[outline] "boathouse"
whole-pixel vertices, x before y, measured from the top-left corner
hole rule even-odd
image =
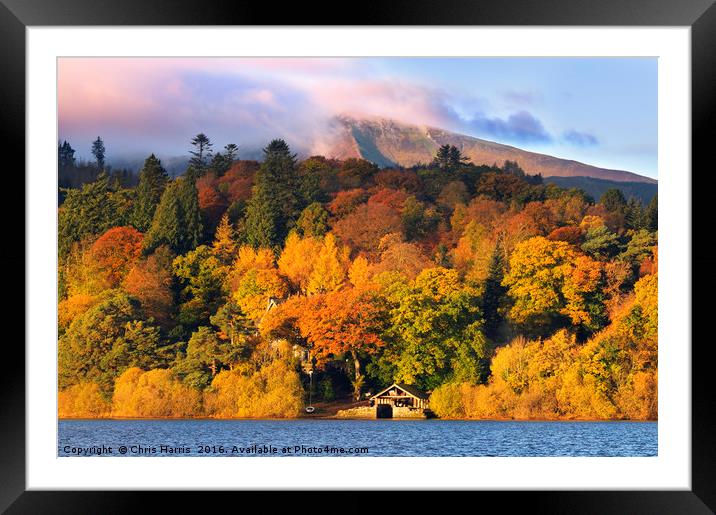
[[[375,414],[376,418],[422,418],[430,416],[428,401],[428,396],[413,386],[400,383],[394,383],[394,384],[370,398],[370,406],[375,408]]]

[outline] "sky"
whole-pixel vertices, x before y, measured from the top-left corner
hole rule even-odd
[[[216,151],[229,143],[237,143],[240,153],[262,147],[272,139],[282,137],[296,150],[307,153],[326,153],[326,136],[331,118],[339,114],[390,118],[401,122],[441,128],[529,150],[609,168],[626,170],[657,178],[657,59],[649,58],[380,58],[60,58],[58,66],[58,139],[69,141],[79,158],[90,159],[91,142],[101,135],[107,149],[107,161],[143,157],[155,152],[159,157],[188,155],[190,139],[200,131],[210,136]]]

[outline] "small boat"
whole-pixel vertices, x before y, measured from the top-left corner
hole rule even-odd
[[[307,406],[305,409],[306,413],[313,413],[315,410],[316,409],[312,406]]]

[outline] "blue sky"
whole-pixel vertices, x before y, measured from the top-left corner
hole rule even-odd
[[[146,154],[175,155],[186,153],[190,137],[201,130],[211,137],[217,149],[232,141],[244,148],[260,146],[273,137],[282,137],[299,150],[329,152],[325,142],[327,122],[333,115],[380,116],[415,124],[435,126],[518,147],[604,167],[627,170],[653,177],[657,177],[657,60],[653,58],[268,58],[257,59],[169,58],[61,58],[58,89],[59,138],[69,140],[80,156],[88,157],[91,142],[99,134],[105,140],[109,158]]]

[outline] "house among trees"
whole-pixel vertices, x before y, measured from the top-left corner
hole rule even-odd
[[[376,418],[424,418],[432,416],[432,412],[429,410],[428,401],[429,396],[415,387],[401,383],[394,383],[394,384],[370,398],[370,407],[375,406],[375,414]]]

